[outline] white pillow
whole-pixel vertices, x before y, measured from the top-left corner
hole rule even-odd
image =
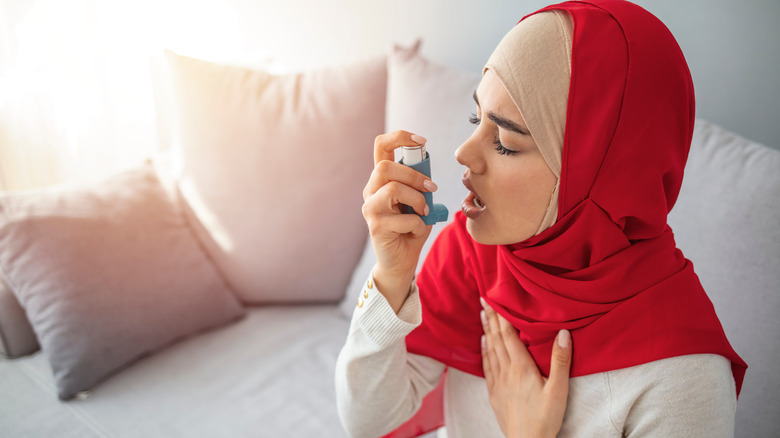
[[[190,217],[205,248],[244,303],[321,301],[336,301],[342,298],[367,236],[367,229],[361,213],[362,189],[372,170],[374,139],[384,128],[386,84],[386,57],[382,56],[348,65],[289,75],[273,75],[267,72],[213,63],[167,52],[176,92],[180,146],[174,155],[174,163],[179,159],[178,186],[192,211]]]
[[[388,59],[388,83],[385,133],[400,129],[421,135],[428,140],[426,147],[431,156],[432,178],[439,188],[433,195],[435,203],[444,203],[449,211],[448,222],[452,221],[455,212],[460,210],[461,202],[468,193],[460,180],[466,168],[455,161],[454,152],[471,134],[475,127],[468,122],[469,116],[477,108],[472,96],[481,78],[481,72],[465,73],[432,63],[420,54],[420,41],[410,48],[394,47]],[[344,300],[340,306],[347,317],[352,315],[364,283],[376,261],[369,238],[361,259],[353,275]],[[435,225],[421,253],[418,269],[422,264],[431,245],[445,224],[441,223]]]

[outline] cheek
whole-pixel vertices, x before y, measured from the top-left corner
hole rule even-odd
[[[556,182],[556,177],[541,158],[541,162],[534,160],[519,166],[505,166],[497,174],[495,191],[501,213],[500,217],[504,220],[509,221],[521,220],[534,222],[543,216],[549,204],[551,194]]]

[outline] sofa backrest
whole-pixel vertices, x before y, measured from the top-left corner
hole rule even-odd
[[[697,120],[680,195],[668,218],[678,246],[693,263],[694,268],[713,303],[729,340],[736,351],[749,365],[737,406],[736,437],[772,436],[775,432],[775,418],[780,409],[780,381],[775,374],[780,360],[780,342],[777,335],[780,330],[780,250],[780,151],[746,140],[706,121]]]

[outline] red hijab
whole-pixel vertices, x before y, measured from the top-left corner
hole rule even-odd
[[[548,376],[553,342],[559,329],[570,329],[573,341],[572,377],[614,370],[681,355],[711,353],[729,358],[739,395],[747,365],[733,350],[690,262],[676,246],[672,230],[665,221],[678,196],[692,136],[695,111],[693,84],[683,54],[669,30],[655,17],[637,5],[621,0],[571,1],[546,7],[529,15],[552,9],[566,10],[573,18],[572,68],[564,139],[557,222],[548,229],[522,242],[510,245],[483,245],[474,241],[465,229],[466,218],[460,211],[435,241],[417,278],[422,304],[422,324],[406,338],[407,349],[476,376],[483,376],[480,341],[483,331],[479,316],[481,296],[513,325],[543,374]],[[427,400],[412,423],[426,416],[432,427],[443,418],[441,409]],[[441,394],[432,394],[428,399],[441,401]]]

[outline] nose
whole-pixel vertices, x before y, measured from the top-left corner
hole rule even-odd
[[[484,173],[485,167],[485,161],[480,151],[478,138],[476,132],[468,139],[455,151],[454,155],[457,162],[466,167],[473,173],[480,174]]]

